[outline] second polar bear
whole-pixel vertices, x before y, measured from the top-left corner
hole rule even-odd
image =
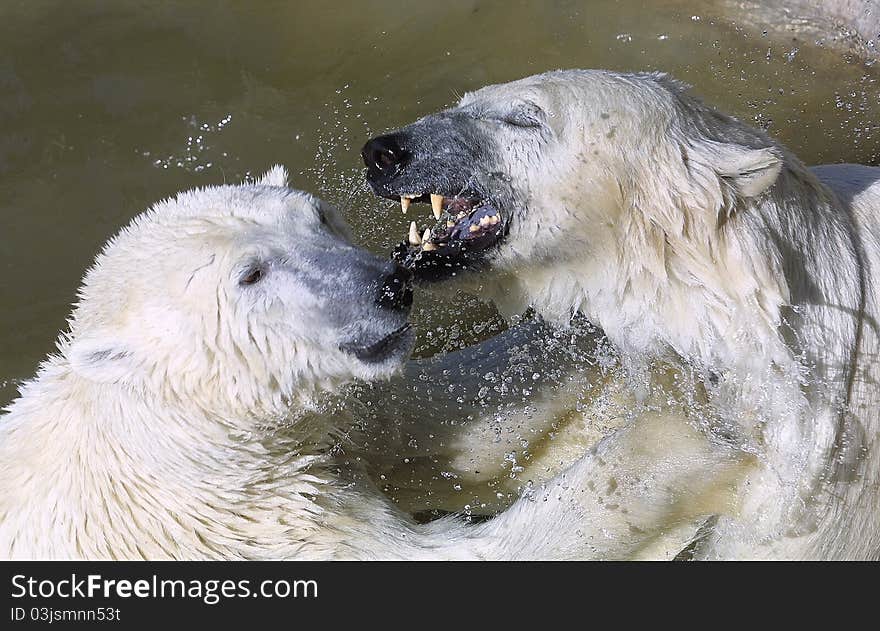
[[[600,326],[635,375],[657,362],[671,362],[679,372],[671,390],[691,420],[756,457],[754,467],[739,486],[737,506],[701,528],[697,553],[704,558],[877,558],[880,554],[880,376],[878,372],[880,299],[877,283],[880,254],[880,169],[853,164],[809,168],[768,136],[699,102],[680,83],[658,73],[625,74],[598,70],[556,71],[468,93],[458,105],[367,143],[363,152],[371,185],[379,195],[433,203],[437,220],[424,242],[415,237],[397,252],[426,281],[455,276],[476,284],[506,312],[515,314],[531,306],[547,320],[564,326],[578,313]],[[689,462],[678,458],[681,473],[688,478]]]

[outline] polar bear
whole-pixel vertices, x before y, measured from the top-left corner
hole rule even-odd
[[[622,456],[615,444],[597,449],[572,468],[492,520],[473,525],[451,517],[420,526],[374,487],[359,459],[347,457],[341,437],[351,430],[352,416],[321,397],[353,379],[381,381],[399,369],[414,339],[406,318],[412,298],[405,271],[350,244],[345,225],[332,207],[311,196],[288,188],[285,170],[276,167],[254,184],[196,189],[162,202],[136,218],[107,244],[85,276],[67,331],[58,338],[58,352],[47,359],[0,420],[0,557],[7,559],[154,559],[591,558],[601,524],[618,518],[637,529],[644,515],[621,515],[604,506],[590,460],[613,463]],[[397,421],[411,435],[429,432],[422,417]],[[622,480],[618,494],[642,493],[637,480]],[[716,464],[699,440],[693,440],[695,457]],[[655,510],[669,511],[666,501]]]
[[[695,531],[690,552],[700,558],[761,558],[864,559],[880,557],[880,387],[877,271],[880,267],[880,169],[857,165],[829,165],[809,169],[785,148],[761,132],[711,108],[688,94],[687,87],[663,74],[574,70],[552,72],[466,94],[458,105],[366,143],[363,151],[368,180],[377,194],[409,204],[430,201],[436,221],[422,237],[418,228],[395,253],[425,281],[452,278],[477,286],[508,314],[532,307],[549,322],[564,326],[577,314],[600,326],[638,383],[660,382],[655,398],[682,402],[680,422],[706,426],[708,434],[756,457],[750,471],[737,483],[736,500],[728,512],[711,516]],[[662,364],[675,367],[670,381],[655,371]],[[677,459],[680,473],[691,480],[689,461]],[[626,434],[604,440],[627,442]],[[651,400],[645,390],[635,398]]]

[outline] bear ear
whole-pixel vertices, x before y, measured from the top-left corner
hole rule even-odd
[[[131,383],[136,380],[139,372],[139,366],[135,359],[135,355],[120,341],[114,339],[86,337],[74,340],[68,349],[67,356],[74,371],[89,380],[100,383]]]
[[[281,165],[275,165],[267,171],[257,182],[258,185],[281,187],[288,187],[288,171]]]
[[[777,149],[773,147],[753,149],[738,144],[709,141],[704,147],[709,154],[709,163],[720,177],[730,183],[743,198],[753,198],[763,193],[774,184],[783,166],[783,161]]]

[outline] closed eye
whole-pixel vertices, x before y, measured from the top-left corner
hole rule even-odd
[[[524,128],[538,128],[542,127],[542,123],[538,120],[524,115],[511,115],[500,118],[499,120],[505,124],[515,127]]]
[[[519,128],[531,129],[544,127],[544,112],[535,104],[527,103],[503,114],[491,117],[506,125]]]

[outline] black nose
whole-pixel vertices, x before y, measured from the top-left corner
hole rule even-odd
[[[402,148],[398,138],[395,133],[371,139],[364,145],[361,154],[371,176],[391,176],[402,170],[409,158],[409,152]]]
[[[383,279],[379,294],[376,301],[379,306],[396,311],[402,311],[410,308],[413,301],[413,294],[411,281],[413,276],[411,272],[404,267],[394,264],[393,271]]]

